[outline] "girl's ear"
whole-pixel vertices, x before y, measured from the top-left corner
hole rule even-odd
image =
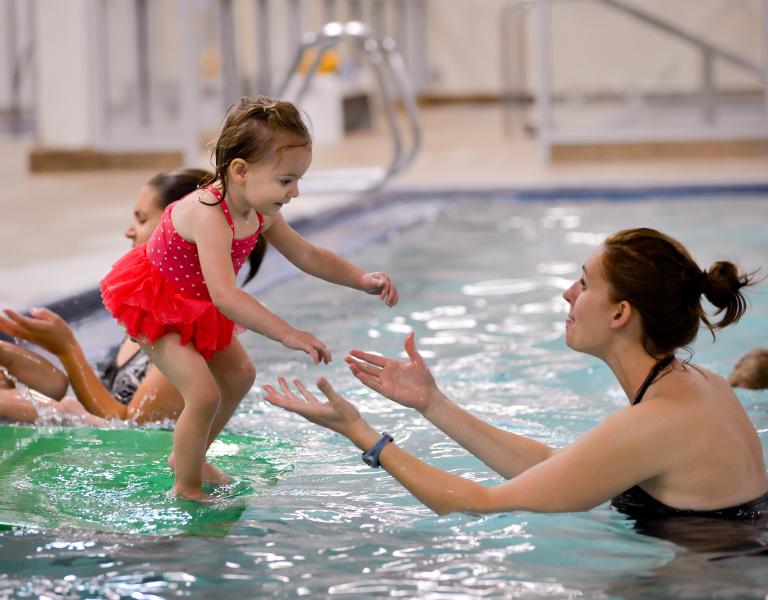
[[[230,163],[229,167],[230,175],[235,179],[242,183],[246,178],[248,164],[244,160],[240,158],[236,158]]]
[[[614,312],[611,318],[611,328],[618,328],[622,327],[628,323],[633,313],[631,304],[627,300],[622,300],[614,305]]]

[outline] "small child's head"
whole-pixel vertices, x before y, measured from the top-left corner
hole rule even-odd
[[[226,195],[228,170],[233,161],[238,158],[250,164],[268,162],[279,159],[281,152],[288,148],[299,147],[311,148],[311,135],[299,109],[292,103],[261,96],[243,98],[229,109],[223,126],[213,151],[215,171],[212,181],[221,181],[223,195]]]
[[[763,389],[768,388],[768,349],[762,348],[757,348],[748,352],[739,359],[733,369],[728,378],[730,384],[734,387],[741,387],[751,389]]]

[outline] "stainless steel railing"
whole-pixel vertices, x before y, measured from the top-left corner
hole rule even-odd
[[[306,33],[284,80],[278,89],[278,97],[287,97],[294,89],[295,101],[299,104],[309,89],[326,53],[337,47],[339,42],[344,39],[352,40],[374,72],[384,114],[392,140],[392,155],[388,165],[382,168],[350,170],[339,172],[316,173],[310,180],[310,185],[323,185],[330,189],[342,188],[360,190],[373,190],[385,184],[387,180],[403,170],[413,162],[421,146],[422,134],[416,101],[405,64],[392,37],[380,35],[365,24],[358,21],[343,23],[335,22],[327,23],[320,31]],[[310,52],[315,53],[305,75],[300,74],[300,67]],[[398,103],[403,105],[405,116],[405,127],[398,122]]]
[[[625,0],[594,0],[609,8],[620,11],[636,20],[679,39],[700,52],[701,62],[699,95],[696,99],[701,121],[672,128],[644,126],[634,123],[632,127],[622,127],[622,119],[612,118],[606,126],[596,122],[572,131],[564,127],[556,128],[554,122],[554,96],[551,69],[552,36],[550,28],[552,0],[510,0],[503,6],[501,22],[502,81],[503,115],[506,130],[509,134],[520,127],[516,117],[516,106],[527,91],[525,87],[526,80],[524,30],[529,15],[533,16],[536,53],[536,82],[534,92],[536,107],[536,128],[541,161],[549,161],[553,144],[560,143],[626,142],[673,139],[679,140],[753,138],[768,138],[768,0],[763,0],[764,61],[762,65],[756,64],[644,9]],[[715,61],[725,62],[752,76],[762,84],[762,108],[751,122],[729,125],[719,124],[715,80]]]

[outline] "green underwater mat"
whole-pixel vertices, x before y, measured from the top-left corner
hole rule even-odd
[[[97,531],[142,534],[189,534],[223,536],[236,523],[246,508],[248,499],[262,492],[291,470],[294,448],[285,442],[250,436],[221,434],[208,451],[209,461],[229,474],[234,480],[229,485],[205,487],[217,500],[204,504],[166,497],[174,480],[166,462],[172,447],[172,431],[144,429],[44,428],[0,425],[0,529],[70,527]]]

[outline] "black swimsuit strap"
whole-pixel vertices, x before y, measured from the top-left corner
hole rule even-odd
[[[674,355],[668,355],[658,361],[651,369],[639,389],[632,404],[634,405],[640,402],[648,389],[662,370],[670,364],[671,364],[674,359]]]

